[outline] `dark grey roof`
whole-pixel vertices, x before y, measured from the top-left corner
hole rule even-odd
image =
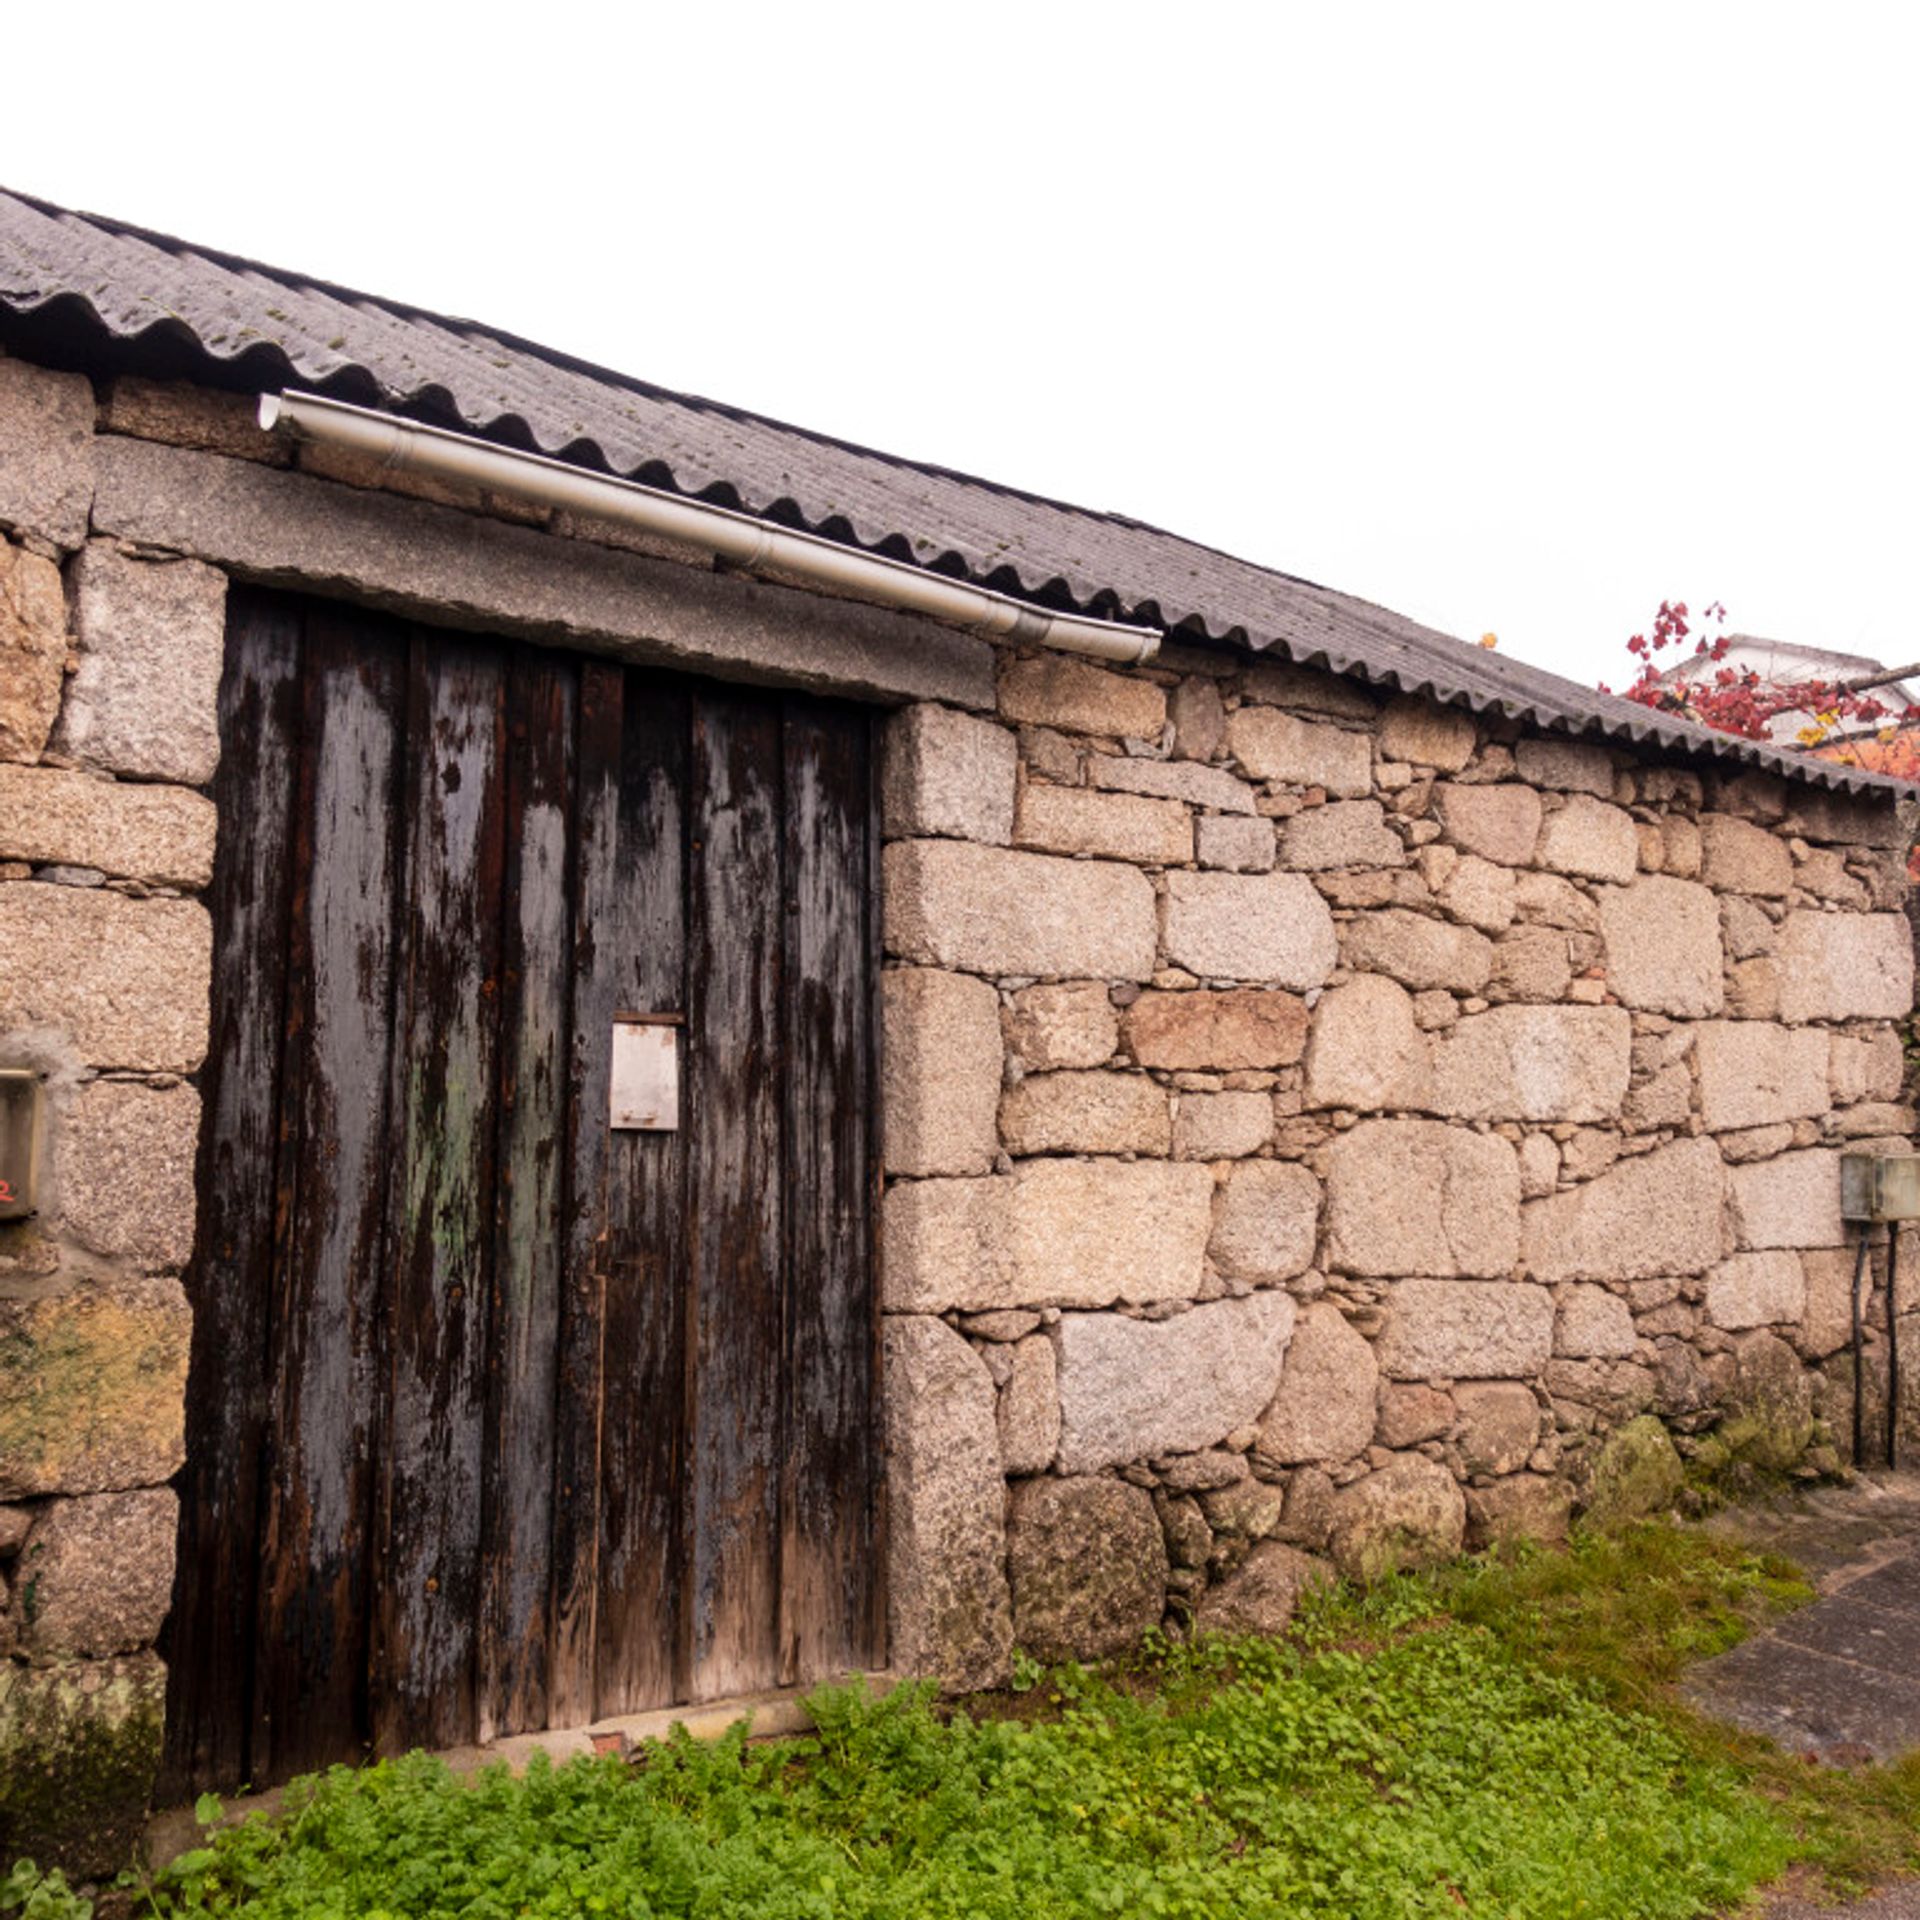
[[[608,371],[475,323],[446,318],[0,190],[0,343],[90,367],[123,367],[258,391],[292,385],[398,411],[769,517],[1060,608],[1165,625],[1553,730],[1662,746],[1691,758],[1735,759],[1843,790],[1912,790],[1904,784],[1717,734],[1445,635],[1366,602],[1233,557],[1117,514],[1091,512],[930,465],[904,460]]]

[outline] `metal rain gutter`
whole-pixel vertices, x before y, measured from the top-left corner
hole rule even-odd
[[[1165,635],[1158,629],[1050,612],[998,592],[734,511],[380,412],[290,390],[260,396],[259,424],[314,443],[359,453],[388,471],[419,473],[613,521],[682,543],[750,573],[769,572],[841,595],[909,611],[969,632],[1135,665],[1154,657]]]

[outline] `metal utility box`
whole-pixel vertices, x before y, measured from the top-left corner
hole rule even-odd
[[[37,1211],[43,1104],[41,1078],[34,1070],[0,1069],[0,1222],[24,1219]]]
[[[1844,1220],[1869,1223],[1920,1219],[1920,1154],[1884,1155],[1850,1153],[1841,1155],[1841,1213]]]

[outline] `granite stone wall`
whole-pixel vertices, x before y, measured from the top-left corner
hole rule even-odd
[[[124,549],[89,537],[97,399],[87,379],[0,359],[0,1063],[43,1075],[47,1146],[38,1215],[0,1229],[0,1854],[55,1851],[83,1870],[110,1870],[130,1857],[158,1759],[165,1674],[154,1648],[170,1601],[178,1508],[169,1480],[181,1463],[190,1319],[179,1276],[192,1248],[199,1099],[192,1078],[207,1049],[210,922],[197,897],[210,878],[217,820],[204,790],[214,771],[226,580],[194,559]]]
[[[1910,1145],[1902,1040],[1914,977],[1897,809],[1745,772],[1656,763],[1284,665],[1171,646],[1153,666],[1124,673],[1062,656],[1003,657],[992,716],[916,704],[893,720],[886,773],[885,1288],[897,1664],[980,1685],[1004,1675],[1014,1645],[1047,1657],[1115,1652],[1151,1626],[1278,1627],[1305,1581],[1419,1562],[1510,1535],[1560,1536],[1575,1510],[1672,1496],[1684,1463],[1834,1468],[1851,1442],[1850,1255],[1837,1207],[1840,1150]],[[1869,1447],[1883,1444],[1880,1294],[1871,1305]],[[1908,1252],[1900,1308],[1920,1337],[1920,1247]]]

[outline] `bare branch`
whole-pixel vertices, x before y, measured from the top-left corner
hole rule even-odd
[[[1920,660],[1893,668],[1877,668],[1865,674],[1834,683],[1835,690],[1840,693],[1855,693],[1890,684],[1920,675]]]

